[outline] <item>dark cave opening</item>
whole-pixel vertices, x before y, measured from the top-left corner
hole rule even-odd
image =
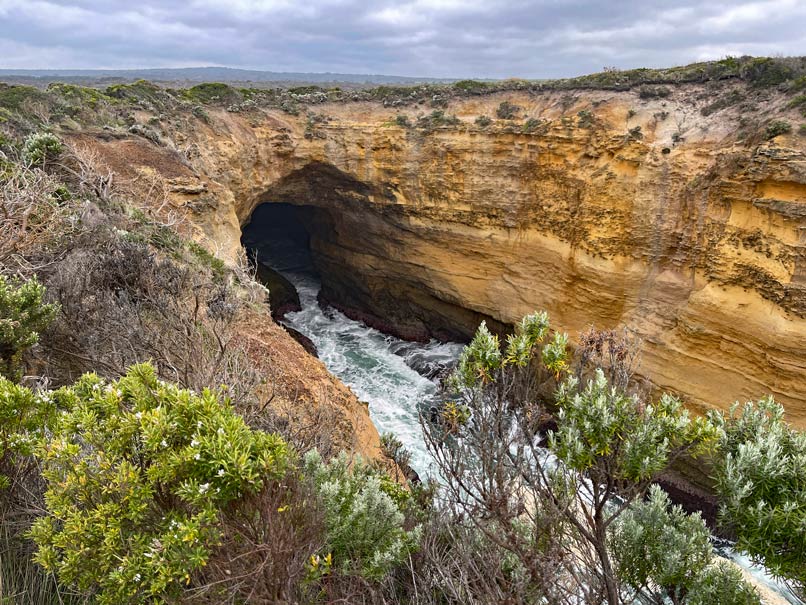
[[[309,224],[314,208],[286,203],[265,203],[258,206],[251,215],[250,220],[242,229],[241,244],[245,249],[250,262],[256,270],[258,280],[269,289],[272,315],[275,319],[281,319],[286,313],[300,310],[300,302],[298,293],[294,285],[282,273],[303,273],[318,277],[312,257]]]

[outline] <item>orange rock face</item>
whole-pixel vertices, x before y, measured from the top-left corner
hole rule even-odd
[[[311,240],[328,295],[344,306],[380,317],[409,334],[468,335],[482,318],[509,324],[535,309],[547,309],[557,330],[567,331],[573,341],[589,324],[601,328],[625,325],[643,339],[641,373],[659,388],[679,392],[697,410],[773,393],[799,427],[806,424],[806,139],[793,133],[769,140],[744,133],[739,109],[729,108],[704,116],[700,111],[709,101],[704,89],[691,85],[676,87],[667,99],[642,100],[632,92],[511,93],[455,100],[445,112],[459,116],[460,124],[400,127],[394,117],[406,113],[411,122],[431,108],[409,107],[398,110],[367,103],[312,106],[319,119],[258,110],[246,114],[211,111],[211,122],[171,132],[176,148],[193,150],[190,162],[200,187],[185,181],[169,195],[223,256],[234,257],[239,247],[240,227],[259,203],[281,201],[312,207]],[[497,120],[483,128],[473,122],[478,115],[495,116],[497,105],[505,99],[522,107],[518,120]],[[786,115],[786,97],[772,91],[757,111],[760,116]]]

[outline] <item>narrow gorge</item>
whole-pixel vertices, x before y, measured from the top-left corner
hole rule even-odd
[[[199,239],[233,263],[240,251],[241,230],[260,203],[297,205],[322,283],[321,298],[350,316],[407,339],[466,340],[482,319],[499,332],[533,309],[547,309],[557,329],[568,332],[572,343],[585,328],[625,326],[643,340],[641,375],[657,389],[678,392],[696,411],[771,394],[786,406],[790,421],[806,426],[806,290],[804,220],[806,216],[806,154],[802,137],[792,133],[767,138],[738,128],[743,110],[734,106],[709,110],[720,97],[738,94],[747,84],[728,81],[716,91],[701,84],[678,85],[656,98],[633,91],[579,90],[498,93],[452,99],[448,111],[456,117],[412,103],[390,108],[379,102],[326,102],[310,105],[306,116],[266,108],[238,111],[210,108],[207,120],[190,119],[166,130],[176,152],[139,137],[78,136],[126,175],[155,174],[163,179],[172,204],[186,213]],[[786,112],[787,96],[767,90],[757,102],[756,110]],[[495,120],[480,126],[478,116],[494,116],[504,102],[529,121]]]

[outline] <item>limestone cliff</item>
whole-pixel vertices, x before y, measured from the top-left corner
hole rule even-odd
[[[639,93],[585,90],[499,93],[453,100],[444,114],[457,116],[458,123],[438,117],[411,125],[431,108],[409,105],[395,109],[369,102],[319,104],[305,117],[263,108],[240,112],[211,109],[207,121],[193,119],[166,127],[164,134],[176,151],[165,149],[158,153],[182,155],[182,169],[169,174],[163,161],[153,160],[156,144],[142,138],[90,140],[106,159],[131,171],[153,170],[164,175],[169,198],[223,256],[236,257],[241,227],[259,203],[283,201],[308,207],[311,243],[322,277],[326,299],[406,336],[467,337],[482,318],[504,327],[534,309],[547,309],[554,325],[574,338],[591,323],[601,328],[625,324],[644,340],[641,373],[660,388],[678,391],[697,409],[771,393],[786,406],[791,420],[806,427],[806,138],[795,133],[766,137],[745,118],[746,108],[715,103],[722,97],[743,93],[744,83],[727,83],[716,92],[696,84],[675,85],[664,97],[640,98]],[[772,90],[754,101],[753,115],[795,115],[784,95]],[[494,117],[503,100],[520,107],[516,120],[495,119],[487,126],[474,122],[479,115]]]

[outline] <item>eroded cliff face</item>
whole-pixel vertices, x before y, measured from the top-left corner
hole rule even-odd
[[[243,113],[211,111],[211,119],[173,130],[173,144],[191,159],[185,173],[166,175],[169,198],[221,254],[233,260],[239,251],[240,227],[261,202],[287,202],[311,207],[311,245],[322,276],[325,298],[405,336],[468,337],[483,318],[502,328],[535,309],[547,309],[556,328],[568,332],[572,341],[591,323],[600,328],[626,325],[644,340],[641,373],[659,388],[680,392],[694,408],[720,406],[770,393],[786,405],[791,421],[806,427],[806,139],[793,133],[770,140],[737,140],[741,110],[729,108],[704,117],[699,110],[713,100],[697,85],[676,87],[669,98],[642,100],[633,92],[509,93],[453,101],[446,113],[458,115],[459,124],[423,128],[398,126],[395,115],[416,116],[431,109],[414,107],[395,109],[367,103],[317,105],[314,118],[260,110]],[[473,122],[478,115],[492,116],[504,99],[521,107],[520,119],[480,127]],[[770,92],[763,109],[785,112],[785,98]],[[120,152],[121,141],[94,142],[108,157]],[[143,169],[165,172],[159,161]],[[131,140],[126,145],[151,146],[146,140]],[[526,116],[540,120],[524,126]]]

